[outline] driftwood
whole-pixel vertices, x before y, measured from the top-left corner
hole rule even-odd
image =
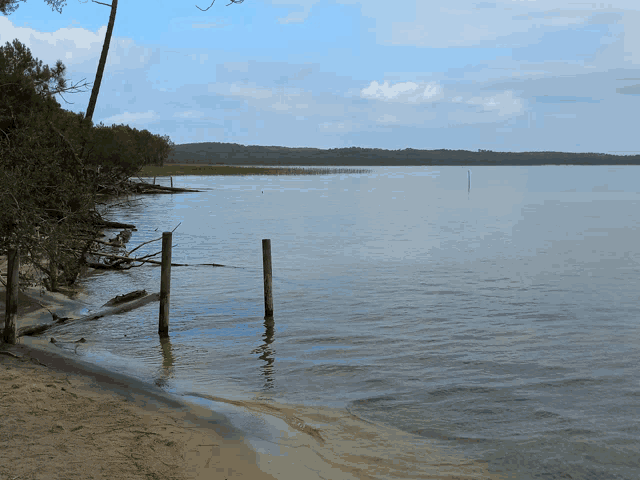
[[[111,307],[108,307],[95,313],[76,319],[72,319],[72,321],[82,321],[95,320],[103,317],[123,313],[138,308],[155,301],[159,301],[160,295],[159,293],[153,293],[129,302],[119,305]]]
[[[112,306],[118,305],[124,303],[146,296],[147,294],[146,290],[137,290],[126,294],[117,296],[113,298],[104,304],[103,307]]]
[[[135,225],[117,222],[105,221],[106,220],[95,221],[95,225],[99,227],[110,228],[114,228],[118,229],[123,228],[135,230],[137,230]]]
[[[21,356],[11,353],[13,352],[4,351],[0,351],[0,354],[9,356],[20,359],[21,358],[22,358]]]
[[[63,323],[67,324],[72,322],[94,320],[107,316],[119,314],[138,308],[155,301],[159,301],[160,293],[154,293],[142,297],[132,301],[129,301],[119,305],[106,308],[94,313],[76,319],[68,318],[59,318],[52,323],[35,326],[23,327],[17,330],[16,334],[16,338],[23,336],[32,336],[37,335],[53,327]],[[2,330],[0,330],[0,335],[2,334]]]
[[[110,258],[115,260],[119,260],[127,262],[135,262],[150,263],[156,265],[162,265],[162,261],[150,260],[145,257],[139,258],[134,258],[123,256],[93,252],[91,255],[101,256]],[[171,266],[204,266],[225,267],[225,265],[212,263],[213,264],[185,264],[171,263]],[[109,266],[98,264],[87,263],[88,266],[99,265],[99,266],[93,268],[110,268]],[[150,255],[148,256],[156,255],[162,252],[158,252],[158,253]]]
[[[135,193],[141,193],[152,194],[156,193],[163,194],[181,193],[200,192],[199,190],[186,188],[173,187],[169,187],[146,183],[142,182],[143,183],[130,182],[129,185]]]

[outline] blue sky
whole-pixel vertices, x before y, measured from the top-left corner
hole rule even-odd
[[[639,152],[637,114],[640,110],[640,1],[628,0],[600,3],[553,0],[508,0],[489,2],[458,0],[439,2],[408,0],[385,1],[321,0],[250,0],[238,5],[219,0],[205,13],[195,7],[206,8],[211,0],[196,0],[192,3],[158,0],[151,2],[120,0],[107,65],[93,119],[95,123],[126,124],[170,137],[175,143],[210,142],[326,148],[350,147],[530,151],[544,150],[630,154]],[[49,64],[62,59],[70,80],[93,82],[111,9],[89,1],[70,0],[59,14],[41,0],[28,0],[9,16],[0,16],[0,42],[4,44],[16,38],[28,46],[36,57]],[[91,91],[64,96],[72,105],[58,99],[64,108],[84,113]]]

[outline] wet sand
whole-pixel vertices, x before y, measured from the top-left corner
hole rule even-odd
[[[269,480],[275,478],[260,470],[256,464],[256,454],[244,443],[242,435],[230,425],[225,417],[200,407],[181,404],[159,390],[127,378],[61,355],[54,344],[47,344],[48,337],[20,337],[16,345],[0,344],[0,480],[17,479],[226,479],[239,478]],[[74,298],[59,293],[43,292],[37,288],[29,288],[19,294],[17,328],[52,323],[51,311],[61,316],[77,316],[90,305],[89,299],[79,291],[69,291]],[[0,284],[0,328],[4,328],[6,289]],[[6,257],[0,257],[0,272],[6,275]]]
[[[223,479],[239,478],[273,480],[272,476],[264,473],[256,466],[256,455],[222,418],[207,417],[207,413],[167,405],[159,400],[153,401],[130,390],[127,395],[102,386],[93,377],[65,372],[63,368],[55,368],[53,359],[23,345],[8,348],[5,344],[0,355],[0,384],[3,388],[0,394],[0,479],[150,479]],[[20,357],[9,356],[7,351]]]
[[[500,478],[489,474],[484,463],[466,459],[439,444],[393,428],[370,423],[339,409],[280,404],[276,402],[240,400],[194,392],[181,395],[169,394],[157,387],[83,361],[70,349],[61,348],[44,337],[21,337],[16,346],[0,345],[0,407],[0,479],[111,478],[199,478],[227,480],[235,478],[294,480],[301,479],[419,479],[460,480]],[[41,296],[37,288],[20,297],[17,327],[51,322],[51,310],[62,316],[79,316],[90,300],[80,294],[74,299],[48,292]],[[0,326],[4,326],[4,289],[0,287]]]

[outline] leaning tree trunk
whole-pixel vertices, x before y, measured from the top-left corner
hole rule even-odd
[[[91,120],[93,115],[96,103],[105,66],[116,14],[117,4],[117,0],[112,0],[111,8],[111,12],[101,55],[98,68],[92,90],[90,99],[85,118]]]

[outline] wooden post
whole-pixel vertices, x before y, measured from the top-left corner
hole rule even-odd
[[[172,176],[170,177],[171,183],[171,188],[173,188],[173,183]]]
[[[170,294],[171,251],[172,232],[163,232],[162,239],[162,251],[161,274],[160,300],[159,321],[158,333],[161,338],[168,338]]]
[[[263,263],[264,291],[265,317],[273,317],[272,279],[272,270],[271,247],[270,239],[262,239]]]
[[[3,338],[4,343],[12,344],[16,344],[16,323],[18,304],[19,280],[19,249],[8,249],[8,263],[7,282],[5,304],[6,302],[5,319],[5,324]]]
[[[153,183],[155,186],[156,177],[155,175],[154,178]]]

